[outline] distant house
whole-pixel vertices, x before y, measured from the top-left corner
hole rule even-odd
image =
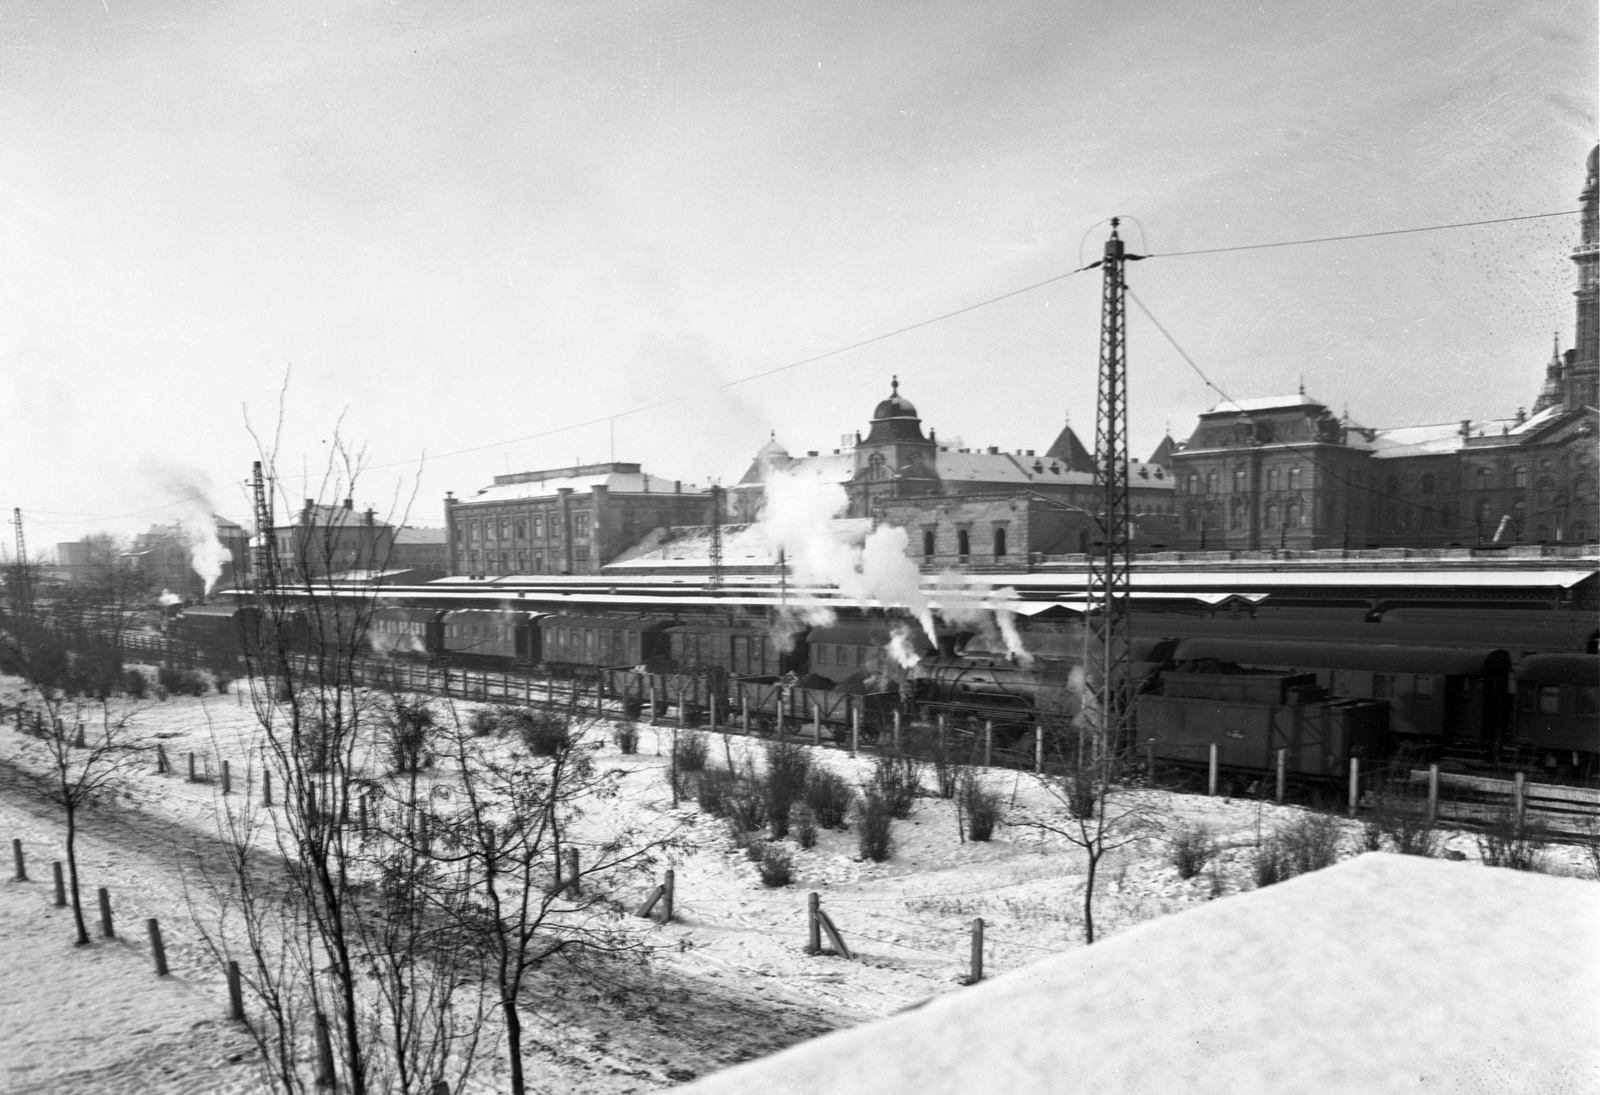
[[[442,574],[447,573],[448,563],[447,532],[446,528],[402,526],[394,530],[394,540],[388,563],[389,569],[429,568],[437,570]]]
[[[281,577],[289,580],[323,577],[338,572],[384,569],[391,557],[396,531],[391,525],[376,520],[373,509],[355,512],[352,499],[346,499],[342,506],[321,505],[308,498],[293,524],[273,527],[274,545]]]

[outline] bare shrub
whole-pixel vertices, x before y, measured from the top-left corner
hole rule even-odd
[[[1476,838],[1484,865],[1524,871],[1542,871],[1544,864],[1545,834],[1542,827],[1525,819],[1520,824],[1512,807],[1506,807],[1493,814],[1482,831]]]
[[[859,803],[857,825],[859,851],[862,857],[877,862],[882,862],[890,858],[893,846],[892,831],[893,814],[889,804],[876,787],[867,789]]]
[[[791,817],[791,831],[800,848],[809,849],[815,846],[818,838],[818,828],[815,816],[809,807],[802,803],[794,807]]]
[[[632,755],[637,754],[639,734],[637,725],[629,721],[620,721],[613,727],[613,739],[618,748],[619,752],[625,755]]]
[[[432,765],[433,753],[431,742],[435,728],[432,711],[425,700],[410,701],[397,697],[391,701],[386,721],[386,742],[391,770],[402,773],[414,773]]]
[[[767,887],[776,888],[790,885],[793,879],[793,868],[792,857],[787,850],[775,844],[768,844],[763,847],[758,867],[762,883]]]
[[[1438,855],[1444,841],[1444,835],[1434,823],[1428,819],[1424,806],[1402,804],[1383,808],[1378,815],[1378,822],[1394,851],[1400,854],[1433,857]]]
[[[1067,773],[1060,781],[1061,798],[1071,816],[1076,819],[1083,820],[1093,817],[1098,796],[1098,789],[1094,769],[1078,768]]]
[[[143,699],[148,689],[148,681],[143,672],[136,668],[128,668],[125,673],[124,680],[124,690],[129,697],[136,700]]]
[[[766,775],[763,785],[766,795],[768,821],[774,838],[781,838],[788,833],[790,811],[793,805],[803,798],[811,758],[805,747],[783,742],[770,742],[766,749]]]
[[[1337,861],[1341,827],[1337,819],[1329,815],[1308,813],[1279,828],[1276,838],[1284,851],[1286,865],[1290,874],[1304,874],[1330,866]]]
[[[1000,794],[987,788],[971,772],[963,774],[960,783],[958,801],[965,819],[967,839],[977,842],[988,842],[1001,818]]]
[[[727,817],[732,825],[747,833],[762,830],[766,825],[768,819],[766,794],[761,789],[744,780],[736,780],[730,784],[723,800]]]
[[[1590,868],[1591,874],[1600,881],[1600,817],[1590,815],[1584,820],[1580,841],[1580,849]]]
[[[1255,846],[1250,853],[1250,864],[1253,881],[1258,888],[1273,884],[1284,880],[1289,874],[1284,846],[1278,837],[1273,836]]]
[[[567,750],[571,743],[570,728],[565,716],[557,712],[522,708],[504,709],[503,722],[509,732],[516,733],[524,746],[533,757],[555,757]]]
[[[910,816],[918,793],[921,789],[919,767],[915,758],[900,755],[877,757],[865,794],[876,794],[892,818],[904,819]]]
[[[157,682],[159,687],[164,689],[170,694],[201,696],[211,688],[203,675],[193,670],[162,666],[157,670]]]
[[[682,773],[697,773],[705,770],[708,756],[708,747],[705,738],[700,734],[684,732],[678,736],[672,747],[673,768]]]
[[[232,675],[226,671],[220,670],[214,673],[214,686],[218,694],[227,694],[234,679]]]
[[[814,768],[808,774],[805,785],[804,800],[819,827],[833,829],[844,829],[856,793],[842,776],[823,768]]]
[[[1168,839],[1170,861],[1178,871],[1180,878],[1187,880],[1196,877],[1215,856],[1217,849],[1215,837],[1208,826],[1198,823],[1180,822],[1173,830]]]
[[[478,708],[471,713],[468,719],[468,729],[472,736],[481,738],[496,734],[503,735],[505,731],[504,724],[500,712],[485,708]]]
[[[701,810],[710,816],[717,817],[727,817],[729,813],[729,796],[735,791],[738,780],[733,772],[721,769],[709,769],[700,773],[695,790],[696,800]]]

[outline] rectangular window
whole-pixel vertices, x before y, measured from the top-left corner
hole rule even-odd
[[[465,542],[465,526],[458,524],[454,530],[454,539],[457,544],[461,544]]]
[[[544,538],[544,519],[542,515],[536,515],[531,518],[532,528],[532,536],[535,540]]]
[[[519,519],[514,522],[514,535],[516,539],[521,540],[526,538],[526,520]]]
[[[1244,470],[1235,470],[1233,474],[1233,491],[1236,493],[1244,493],[1246,489],[1245,474]]]
[[[1537,705],[1538,691],[1537,685],[1529,682],[1520,682],[1518,687],[1519,703],[1520,711],[1531,712],[1535,710]]]
[[[469,539],[475,542],[479,540],[480,536],[479,523],[475,520],[468,523],[469,535]]]
[[[1434,700],[1435,688],[1434,677],[1419,674],[1414,681],[1414,698],[1420,703],[1430,703]]]
[[[1267,478],[1267,490],[1276,492],[1279,488],[1279,469],[1275,467],[1268,469]]]
[[[829,645],[821,642],[815,645],[817,664],[822,665],[829,664]]]
[[[1298,489],[1301,484],[1300,480],[1301,472],[1301,468],[1297,465],[1289,468],[1287,474],[1287,487],[1291,490]]]
[[[500,539],[509,539],[511,523],[509,517],[500,517],[498,522]]]
[[[1209,472],[1206,476],[1206,492],[1208,495],[1218,493],[1218,474],[1215,472]]]
[[[574,551],[574,563],[576,568],[580,570],[587,569],[589,562],[590,553],[588,547],[577,547]]]
[[[1394,699],[1394,676],[1387,674],[1374,674],[1372,693],[1374,699]]]
[[[532,553],[533,565],[533,573],[537,574],[541,574],[545,572],[544,565],[544,553],[541,551],[536,551]]]
[[[590,528],[590,514],[586,513],[576,513],[574,516],[574,537],[585,538],[589,536]]]
[[[516,552],[516,569],[518,573],[527,573],[527,553],[523,551]]]
[[[1543,685],[1539,687],[1538,704],[1539,713],[1545,715],[1560,715],[1560,686],[1554,685]]]
[[[1600,689],[1589,687],[1580,687],[1577,689],[1576,704],[1577,714],[1591,716],[1600,713]]]

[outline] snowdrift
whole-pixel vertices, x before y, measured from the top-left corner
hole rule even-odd
[[[881,1021],[829,1035],[705,1078],[680,1090],[701,1093],[983,1093],[1258,1093],[1600,1091],[1600,1045],[1595,1038],[1595,1002],[1600,995],[1600,884],[1399,855],[1368,854],[1331,868],[1132,928],[1092,947],[1063,954]]]

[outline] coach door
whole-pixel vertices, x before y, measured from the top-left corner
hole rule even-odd
[[[1490,702],[1482,679],[1468,676],[1447,676],[1445,680],[1444,732],[1446,739],[1460,742],[1489,744],[1489,737],[1486,733],[1486,710]]]

